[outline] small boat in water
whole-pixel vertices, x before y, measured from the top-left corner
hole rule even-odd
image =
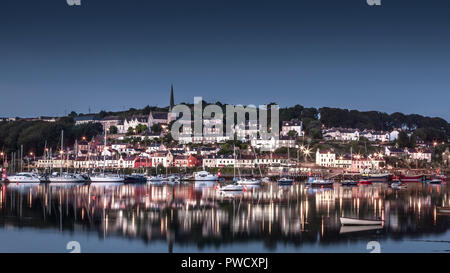
[[[47,178],[52,183],[70,183],[85,182],[85,178],[82,175],[78,174],[65,173],[61,173],[59,174],[55,173]]]
[[[406,188],[406,184],[405,186],[402,182],[398,181],[393,181],[390,185],[391,188],[395,190],[404,189]]]
[[[319,178],[311,177],[310,177],[307,182],[307,185],[314,187],[314,186],[319,187],[326,187],[333,186],[334,182],[333,180],[327,180]]]
[[[261,179],[261,182],[264,183],[269,183],[271,181],[269,177],[265,177]]]
[[[205,171],[201,171],[199,172],[195,172],[194,175],[194,180],[197,181],[214,181],[218,180],[218,175],[209,173],[210,172]]]
[[[156,176],[147,177],[147,181],[150,182],[161,182],[166,179],[164,177],[160,175],[156,175]]]
[[[340,182],[342,186],[354,186],[358,185],[358,181],[354,180],[343,180]]]
[[[261,183],[261,181],[255,178],[250,178],[252,179],[246,178],[242,178],[237,180],[237,184],[242,185],[260,185]]]
[[[368,179],[360,179],[358,184],[361,185],[371,185],[372,183],[372,181]]]
[[[12,183],[40,183],[41,181],[39,177],[36,173],[30,172],[21,172],[14,175],[8,176],[7,175],[6,180]]]
[[[364,219],[354,218],[344,217],[340,217],[341,226],[342,225],[381,225],[383,224],[383,220],[378,220]]]
[[[430,184],[441,184],[442,182],[442,180],[438,179],[434,179],[428,182]]]
[[[281,185],[292,185],[294,181],[295,180],[289,177],[282,177],[281,179],[277,180],[278,184]]]
[[[383,183],[387,182],[389,178],[389,174],[387,173],[372,173],[370,174],[363,174],[362,178],[365,180],[368,180],[374,183]]]
[[[144,175],[138,174],[134,174],[130,175],[126,175],[124,178],[124,182],[129,183],[143,183],[147,181],[147,179]]]
[[[92,182],[97,182],[101,183],[106,182],[124,182],[124,177],[121,176],[117,174],[111,174],[101,173],[99,174],[90,176],[91,183]]]
[[[423,175],[401,175],[400,174],[399,179],[402,183],[415,183],[422,182],[423,180]]]

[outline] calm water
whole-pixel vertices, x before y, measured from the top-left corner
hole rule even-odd
[[[45,184],[27,185],[3,184],[0,191],[0,252],[69,252],[65,245],[70,241],[80,242],[82,252],[369,252],[366,245],[370,240],[379,242],[382,252],[450,252],[450,217],[437,212],[436,206],[450,206],[449,191],[447,184],[440,185],[408,184],[408,189],[395,191],[382,184],[354,187],[342,187],[337,184],[331,189],[309,189],[302,183],[287,187],[278,187],[275,183],[248,189],[242,194],[222,194],[216,190],[213,183],[191,184],[174,186],[130,185],[53,185]],[[382,217],[386,222],[380,229],[368,230],[341,228],[339,219],[342,215],[351,217],[370,218]]]

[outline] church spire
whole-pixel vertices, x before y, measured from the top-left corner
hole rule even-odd
[[[173,109],[174,105],[174,99],[173,88],[173,84],[171,84],[171,88],[170,101],[169,111],[171,111]]]

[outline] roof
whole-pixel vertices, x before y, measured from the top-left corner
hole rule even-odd
[[[84,121],[95,120],[99,120],[99,118],[95,117],[97,116],[91,115],[89,116],[80,116],[74,117],[74,121]]]
[[[150,114],[153,119],[162,119],[167,120],[168,118],[168,112],[151,112]]]
[[[109,121],[114,120],[114,121],[118,120],[122,120],[117,116],[109,116],[105,117],[101,120],[104,121]]]

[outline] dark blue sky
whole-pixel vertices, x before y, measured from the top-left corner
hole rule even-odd
[[[205,100],[239,104],[258,104],[276,102],[283,106],[299,104],[310,107],[328,106],[364,110],[396,111],[442,117],[450,121],[449,103],[450,99],[450,2],[446,0],[382,0],[382,7],[369,7],[364,0],[309,0],[305,1],[263,0],[81,0],[81,7],[69,7],[64,0],[5,0],[0,5],[0,116],[61,115],[72,110],[87,113],[89,106],[93,112],[151,105],[167,106],[169,102],[170,83],[174,83],[175,101],[193,102],[193,96],[203,96]]]

